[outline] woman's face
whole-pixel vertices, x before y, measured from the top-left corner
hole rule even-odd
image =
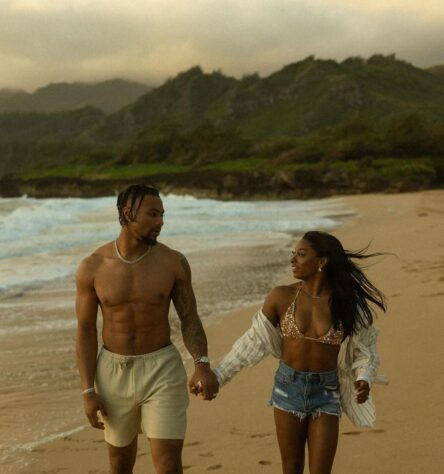
[[[291,261],[294,277],[301,280],[306,280],[315,275],[318,271],[319,267],[322,267],[325,261],[325,258],[319,258],[308,240],[301,239],[297,243],[293,252]]]

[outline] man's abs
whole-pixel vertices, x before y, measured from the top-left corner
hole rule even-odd
[[[151,307],[144,310],[140,307],[136,313],[130,304],[125,307],[115,308],[111,309],[102,307],[103,321],[103,328],[102,332],[103,342],[106,349],[114,353],[124,355],[136,355],[145,354],[156,351],[171,344],[170,335],[170,328],[168,320],[168,306],[164,307]]]
[[[175,281],[175,270],[163,246],[159,255],[152,254],[135,265],[129,265],[116,258],[104,258],[96,270],[94,276],[94,287],[102,310],[103,320],[103,341],[106,348],[111,352],[124,355],[135,355],[144,354],[158,350],[170,344],[170,329],[168,319],[168,315],[172,292]]]

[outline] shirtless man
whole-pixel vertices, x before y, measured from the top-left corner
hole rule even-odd
[[[105,430],[112,474],[132,473],[137,451],[137,435],[141,427],[149,440],[153,463],[158,474],[182,473],[181,455],[186,425],[186,409],[188,405],[187,378],[180,355],[171,341],[168,317],[169,307],[172,299],[181,323],[181,330],[185,346],[195,361],[195,371],[188,384],[192,394],[202,393],[204,400],[212,400],[218,392],[218,383],[209,365],[206,336],[197,313],[195,296],[192,288],[190,268],[185,256],[156,241],[163,224],[164,209],[158,191],[151,186],[133,185],[119,195],[117,203],[121,232],[115,241],[105,244],[81,262],[76,277],[77,288],[76,309],[78,320],[76,349],[86,415],[92,427]],[[103,346],[98,354],[97,331],[97,314],[99,305],[103,316]]]

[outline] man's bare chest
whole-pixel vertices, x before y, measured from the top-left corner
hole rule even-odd
[[[169,302],[174,283],[174,274],[167,269],[154,265],[129,265],[122,262],[113,262],[110,264],[102,267],[95,276],[94,283],[95,289],[102,306],[109,307],[131,304],[153,305],[155,306],[165,304]]]

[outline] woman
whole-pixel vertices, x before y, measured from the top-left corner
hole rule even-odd
[[[306,233],[296,246],[291,261],[294,277],[299,281],[290,285],[276,287],[267,296],[262,308],[253,319],[253,325],[234,345],[230,352],[215,370],[221,386],[228,382],[242,367],[254,365],[269,353],[280,358],[270,402],[274,409],[274,415],[284,474],[303,473],[305,444],[308,444],[310,474],[330,473],[337,447],[339,418],[343,409],[356,426],[373,426],[376,417],[370,394],[371,383],[375,381],[379,360],[376,350],[376,331],[373,326],[373,312],[368,303],[373,303],[385,311],[384,295],[373,286],[353,260],[367,258],[377,254],[367,255],[345,251],[337,238],[324,232],[312,231]]]

